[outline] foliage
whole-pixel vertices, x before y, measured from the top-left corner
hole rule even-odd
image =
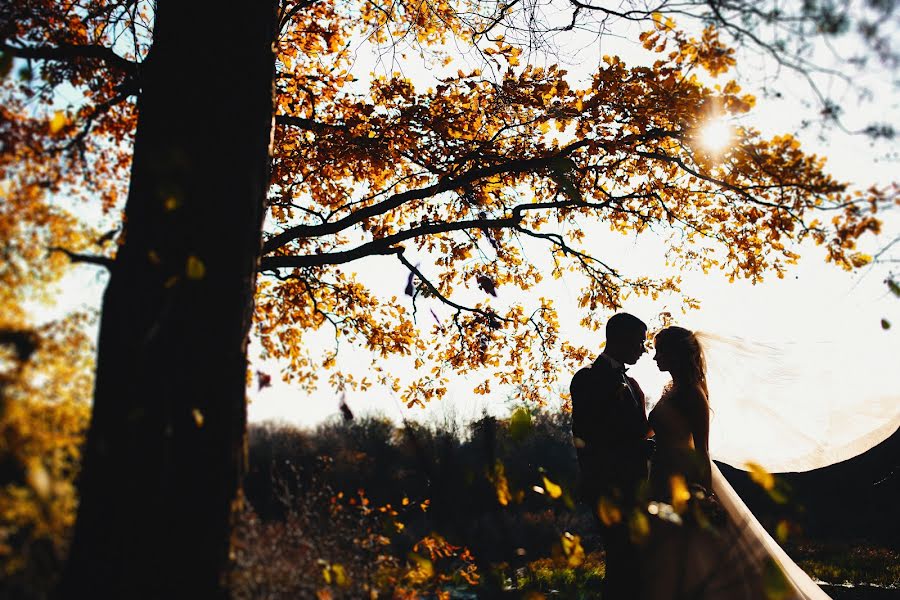
[[[601,541],[595,519],[584,504],[565,501],[574,499],[576,466],[569,433],[568,415],[519,407],[510,419],[483,418],[460,430],[408,423],[398,427],[374,417],[327,423],[313,432],[269,424],[251,427],[247,498],[262,523],[284,524],[290,519],[280,498],[290,497],[295,506],[314,506],[322,488],[333,497],[343,492],[343,500],[366,498],[370,517],[383,520],[375,528],[391,541],[381,549],[402,564],[419,540],[435,533],[452,545],[469,548],[480,576],[476,587],[458,579],[442,589],[475,591],[489,597],[491,591],[511,586],[522,592],[546,593],[555,588],[570,597],[595,597],[604,572]],[[875,466],[850,465],[851,470],[870,472],[861,480],[850,478],[843,472],[834,471],[812,486],[797,474],[775,474],[771,489],[790,489],[790,501],[779,503],[746,473],[724,472],[775,537],[785,543],[789,553],[816,574],[834,571],[855,584],[890,583],[890,568],[884,577],[876,572],[893,561],[894,551],[888,550],[897,521],[891,488],[870,491],[863,481],[889,470],[893,455],[887,447]],[[852,488],[829,511],[818,510],[821,497],[834,489],[835,481]],[[495,465],[502,464],[507,493],[505,506],[499,499]],[[528,413],[531,425],[525,429],[521,410]],[[344,538],[365,539],[364,534],[352,533]],[[557,484],[561,491],[555,498],[549,491]],[[426,511],[420,508],[424,498],[428,500]]]
[[[80,449],[89,416],[88,399],[92,385],[91,370],[91,344],[83,331],[85,317],[76,315],[62,321],[51,322],[32,332],[3,330],[0,382],[0,568],[3,574],[0,590],[13,597],[26,592],[34,598],[49,592],[64,556],[74,518],[77,501],[74,483],[80,461]]]
[[[817,579],[835,584],[851,583],[857,585],[861,583],[890,588],[900,587],[900,564],[897,550],[875,546],[839,544],[832,542],[821,544],[799,544],[787,549],[803,569]]]
[[[751,127],[735,128],[733,145],[720,154],[702,147],[697,132],[711,119],[744,115],[756,102],[734,81],[721,81],[735,64],[734,52],[720,39],[720,31],[737,40],[739,7],[704,18],[705,2],[684,14],[717,23],[694,36],[681,30],[666,14],[636,12],[644,46],[655,55],[649,66],[629,66],[609,55],[587,85],[575,87],[562,67],[528,65],[521,45],[505,40],[496,28],[516,11],[470,0],[437,3],[399,2],[387,9],[353,1],[310,3],[287,0],[280,5],[275,87],[276,122],[268,214],[255,317],[265,357],[285,360],[285,378],[312,389],[323,378],[333,387],[367,389],[376,383],[397,389],[410,407],[445,395],[450,376],[488,367],[494,377],[475,386],[478,393],[488,393],[492,383],[515,384],[523,400],[539,400],[557,377],[585,359],[586,350],[563,342],[552,298],[510,303],[497,296],[507,289],[533,290],[547,274],[578,281],[586,328],[602,324],[601,309],[618,307],[626,296],[679,290],[678,277],[657,280],[621,271],[592,247],[585,233],[598,223],[624,233],[660,232],[672,238],[672,262],[759,281],[768,272],[780,276],[797,258],[794,242],[808,238],[826,246],[828,259],[848,268],[865,261],[853,251],[857,238],[880,227],[871,210],[892,200],[891,192],[875,189],[854,191],[825,173],[823,158],[806,154],[790,133],[767,139]],[[71,6],[52,2],[17,3],[3,12],[4,113],[0,165],[7,201],[43,234],[38,240],[16,235],[25,254],[60,246],[73,260],[109,266],[128,229],[117,219],[129,170],[142,63],[152,55],[153,4],[139,1],[95,0]],[[423,53],[437,72],[436,87],[424,91],[400,73],[360,80],[352,67],[360,52],[388,50]],[[364,258],[396,261],[409,271],[413,310],[373,292],[347,265]],[[408,357],[423,373],[416,381],[402,382],[376,362],[364,373],[338,370],[334,356],[340,342],[368,348],[377,361],[389,356]],[[77,203],[95,228],[111,229],[102,237],[50,209],[59,194]],[[417,319],[416,300],[442,301],[448,311],[429,326]],[[481,68],[453,69],[448,52],[451,42],[480,57]],[[307,347],[314,335],[332,329],[336,345],[321,357]],[[555,266],[546,273],[529,260],[524,249],[544,245]],[[785,23],[810,23],[826,14],[818,8]],[[745,9],[746,18],[778,21],[779,15]],[[179,210],[178,193],[166,195],[165,210]],[[70,89],[78,100],[61,104]]]

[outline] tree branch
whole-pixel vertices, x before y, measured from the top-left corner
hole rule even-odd
[[[288,115],[282,114],[275,115],[275,123],[279,125],[284,125],[297,127],[306,130],[312,130],[327,129],[338,130],[345,129],[345,126],[340,124],[324,123],[313,119]]]
[[[510,216],[497,219],[473,219],[449,222],[434,222],[425,224],[371,241],[346,251],[295,256],[277,256],[265,257],[261,259],[260,271],[266,271],[281,268],[294,268],[341,264],[368,256],[390,254],[398,252],[397,245],[414,238],[470,229],[484,229],[518,228],[525,211],[553,208],[565,208],[577,206],[594,209],[600,209],[608,207],[611,201],[595,204],[572,200],[517,205],[512,210]]]
[[[87,263],[103,267],[110,271],[112,271],[114,260],[107,257],[96,255],[90,255],[73,252],[65,248],[59,247],[51,247],[47,249],[50,252],[60,252],[66,255],[72,263]]]
[[[480,179],[501,174],[510,174],[534,171],[549,167],[554,161],[566,156],[589,143],[586,139],[565,147],[553,156],[514,160],[506,163],[473,169],[461,175],[444,179],[433,185],[396,194],[380,203],[362,208],[339,220],[318,225],[302,225],[291,228],[268,239],[263,246],[262,254],[268,254],[296,239],[315,237],[337,233],[369,218],[386,213],[411,201],[423,199],[470,184]]]
[[[404,255],[404,249],[400,248],[396,255],[399,261],[403,264],[428,288],[430,292],[442,302],[454,308],[459,312],[470,312],[479,314],[485,317],[489,322],[500,321],[508,322],[510,319],[504,318],[491,311],[463,306],[454,302],[442,294],[421,272],[418,268],[408,261]]]
[[[131,73],[136,71],[139,64],[124,58],[116,53],[109,47],[98,45],[85,45],[63,44],[55,46],[12,46],[4,42],[0,42],[0,51],[19,58],[56,61],[63,61],[80,58],[99,60],[112,67]]]

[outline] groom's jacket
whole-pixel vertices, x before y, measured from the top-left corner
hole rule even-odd
[[[630,499],[641,481],[647,478],[647,438],[649,431],[645,410],[643,393],[635,380],[626,376],[623,371],[616,369],[601,356],[591,366],[578,371],[573,378],[570,388],[572,403],[572,431],[581,473],[581,489],[584,499],[593,504],[601,495],[620,495]]]

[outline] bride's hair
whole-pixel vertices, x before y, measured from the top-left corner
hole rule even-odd
[[[690,386],[696,389],[708,405],[709,399],[709,393],[707,385],[705,360],[702,346],[696,335],[691,331],[682,327],[670,326],[659,331],[655,337],[655,344],[665,349],[672,364],[671,372],[673,377],[673,383],[678,379],[678,384]]]

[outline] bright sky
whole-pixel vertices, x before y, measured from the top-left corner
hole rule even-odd
[[[627,303],[624,309],[652,322],[660,312],[671,311],[679,322],[689,327],[781,344],[801,340],[830,340],[838,343],[847,360],[870,386],[898,393],[900,378],[892,360],[900,353],[900,300],[891,296],[884,284],[885,268],[866,269],[852,276],[823,262],[820,248],[804,248],[802,261],[783,281],[771,276],[764,284],[753,286],[746,282],[729,283],[720,274],[684,273],[683,291],[702,300],[702,309],[682,316],[678,298],[636,299]],[[377,413],[393,418],[469,421],[485,411],[501,415],[509,410],[508,392],[495,391],[490,398],[474,395],[470,390],[482,379],[474,376],[455,380],[446,399],[425,409],[405,409],[393,393],[377,387],[368,393],[348,394],[347,401],[356,414]],[[308,427],[339,416],[337,395],[326,386],[310,396],[278,380],[279,365],[256,361],[257,344],[250,345],[252,367],[273,374],[273,386],[260,392],[251,387],[249,414],[251,422],[276,419]],[[829,157],[829,169],[838,177],[863,184],[888,183],[896,176],[897,155],[887,156],[892,147],[872,146],[867,138],[835,132],[823,143],[810,131],[798,133],[806,148]],[[628,274],[660,275],[666,273],[664,239],[645,235],[638,238],[612,233],[602,223],[590,229],[589,239],[597,255]],[[618,54],[630,64],[647,58],[637,42],[637,29],[618,37],[607,36],[598,43],[569,38],[560,55],[569,57],[572,84],[584,82],[604,54]],[[850,130],[869,124],[877,114],[880,121],[897,122],[897,100],[890,85],[894,74],[871,69],[856,83],[875,87],[877,102],[859,103],[845,97],[845,122]],[[802,109],[797,100],[809,92],[801,81],[790,81],[784,100],[777,102],[761,99],[756,109],[742,120],[770,135],[794,130]],[[531,296],[553,297],[560,314],[563,335],[572,342],[600,349],[602,334],[583,332],[578,326],[581,315],[575,301],[578,287],[574,278],[543,283]],[[349,265],[372,289],[411,308],[411,300],[402,294],[408,272],[392,257],[375,257]],[[86,266],[67,280],[58,310],[63,311],[83,305],[98,307],[105,279]],[[391,73],[398,65],[378,62],[370,50],[361,45],[355,70],[364,81],[372,71]],[[631,371],[651,394],[665,381],[647,355]],[[434,85],[432,72],[421,68],[418,56],[403,62],[401,70],[423,90]],[[339,368],[369,363],[369,354],[345,345],[338,358]],[[884,215],[891,218],[881,239],[871,239],[871,251],[890,240],[899,231],[898,215]],[[440,316],[450,314],[442,305],[419,300],[419,316],[430,320],[429,307]],[[544,248],[528,242],[527,255],[540,264],[549,260]],[[412,379],[411,367],[404,360],[386,363],[405,380]],[[501,288],[498,303],[530,300],[524,294]],[[571,374],[562,374],[560,390],[549,390],[550,404],[567,385]],[[428,274],[433,259],[410,256]],[[476,297],[476,291],[462,292],[457,301]],[[327,331],[318,342],[329,346],[333,339]],[[888,331],[881,328],[882,317],[896,325]],[[745,72],[752,73],[757,66],[745,62]],[[454,71],[461,66],[461,58],[448,67]],[[752,86],[738,79],[752,93]]]

